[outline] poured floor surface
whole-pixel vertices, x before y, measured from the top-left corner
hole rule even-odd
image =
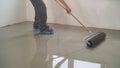
[[[95,32],[100,32],[102,31],[106,33],[107,34],[106,39],[104,42],[93,48],[88,48],[85,43],[84,38],[88,35],[86,31],[85,31],[81,28],[77,26],[58,25],[56,24],[49,24],[54,30],[54,35],[41,35],[35,34],[37,33],[32,30],[32,23],[30,22],[23,22],[25,23],[21,23],[10,26],[0,28],[0,68],[120,68],[120,31],[118,30],[112,30],[102,29],[90,28]]]

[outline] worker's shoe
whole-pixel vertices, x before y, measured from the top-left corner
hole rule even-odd
[[[38,23],[35,24],[34,22],[33,26],[33,30],[39,30],[39,28],[40,28]]]
[[[52,29],[48,27],[45,28],[40,30],[39,34],[44,35],[53,35],[54,34],[53,29]]]

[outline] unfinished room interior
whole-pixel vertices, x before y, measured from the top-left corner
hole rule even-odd
[[[9,0],[11,1],[5,0],[0,0],[0,68],[120,68],[120,14],[120,0]],[[37,21],[37,25],[35,25],[36,23]]]

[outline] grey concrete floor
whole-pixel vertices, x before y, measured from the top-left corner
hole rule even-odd
[[[56,24],[49,24],[54,30],[55,35],[37,35],[32,29],[32,23],[30,22],[24,22],[22,23],[16,24],[11,26],[1,27],[0,30],[0,68],[120,68],[120,32],[119,30],[115,30],[101,29],[91,28],[91,30],[95,32],[102,31],[106,33],[107,35],[106,40],[98,46],[94,48],[88,48],[83,40],[84,38],[87,34],[88,33],[81,28],[77,26],[58,25]]]

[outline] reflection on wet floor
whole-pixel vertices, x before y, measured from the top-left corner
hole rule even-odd
[[[73,52],[77,52],[79,50],[75,51],[77,50],[73,50],[70,52],[72,54],[70,54],[66,52],[64,52],[60,54],[67,53],[63,55],[58,54],[60,53],[61,52],[62,52],[62,48],[60,51],[60,52],[59,51],[59,50],[57,51],[56,49],[60,49],[59,46],[59,44],[54,46],[58,46],[54,49],[55,48],[48,47],[51,46],[53,39],[57,38],[53,36],[35,35],[35,37],[37,45],[37,50],[32,62],[32,68],[37,67],[35,66],[40,67],[41,67],[41,66],[45,68],[77,68],[81,67],[86,68],[105,68],[105,64],[94,62],[89,61],[89,59],[86,59],[86,61],[75,58],[73,57],[75,56],[71,56],[69,55],[73,55],[72,52],[73,51]],[[85,56],[88,58],[95,59],[90,57],[89,57]],[[87,49],[86,48],[86,47],[84,48],[83,46],[82,49]],[[59,53],[54,54],[56,53],[54,52],[57,52]],[[81,48],[79,48],[80,49],[81,51]],[[43,42],[40,42],[41,41]]]
[[[78,67],[87,68],[101,68],[101,64],[100,63],[96,63],[84,61],[73,59],[66,58],[62,57],[60,57],[53,55],[53,67],[51,68],[80,68]]]

